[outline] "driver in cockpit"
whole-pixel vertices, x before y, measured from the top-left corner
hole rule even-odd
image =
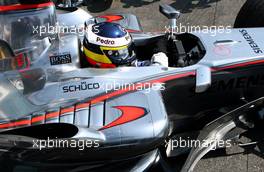
[[[137,67],[146,66],[157,65],[168,66],[168,58],[164,52],[160,52],[153,54],[152,59],[143,60],[139,60],[135,52],[135,46],[131,36],[127,30],[118,24],[116,23],[103,22],[103,23],[92,24],[87,26],[87,31],[83,43],[83,52],[84,56],[82,60],[83,61],[87,62],[89,66],[100,68],[113,68],[123,66],[133,66]],[[144,49],[140,50],[144,52]]]

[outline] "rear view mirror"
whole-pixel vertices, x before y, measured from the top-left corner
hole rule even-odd
[[[175,9],[172,7],[166,4],[163,4],[159,6],[159,11],[169,19],[178,19],[180,16],[180,12]]]
[[[203,66],[199,67],[196,71],[196,90],[195,88],[196,93],[201,93],[206,91],[211,85],[211,68],[207,66]]]
[[[159,11],[169,19],[170,21],[171,32],[173,33],[175,28],[177,27],[177,19],[180,17],[181,13],[172,7],[168,5],[164,4],[163,4],[159,6]]]

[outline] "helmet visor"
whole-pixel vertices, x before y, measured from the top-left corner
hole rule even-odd
[[[118,65],[126,65],[132,62],[134,59],[135,58],[131,46],[123,46],[121,47],[114,47],[116,48],[110,47],[101,47],[102,50],[105,55],[110,59],[113,64]]]

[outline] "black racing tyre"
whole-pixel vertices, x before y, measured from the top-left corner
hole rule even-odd
[[[238,28],[257,27],[264,27],[264,0],[247,0],[245,4],[242,7],[238,15],[234,24],[234,28]]]
[[[97,12],[101,12],[106,10],[110,8],[113,2],[113,0],[84,0],[83,3],[83,5],[87,6],[88,11],[95,13]]]

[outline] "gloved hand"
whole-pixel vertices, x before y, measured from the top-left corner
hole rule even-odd
[[[168,58],[166,54],[162,52],[158,52],[160,53],[157,53],[152,56],[152,60],[150,61],[152,61],[152,65],[159,65],[167,67],[169,66],[169,63]]]

